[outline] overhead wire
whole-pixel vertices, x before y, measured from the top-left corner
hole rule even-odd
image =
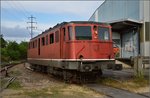
[[[6,1],[6,3],[15,11],[12,12],[13,11],[8,11],[12,13],[11,14],[11,16],[13,12],[13,16],[18,18],[15,19],[18,19],[22,21],[22,16],[27,18],[27,17],[31,15],[25,8],[22,4],[21,2],[17,1],[17,2],[13,0],[10,1]],[[30,32],[29,29],[28,31]]]
[[[28,12],[19,0],[18,2],[19,4],[24,11],[27,15],[31,15],[32,14]]]
[[[2,11],[4,11],[6,14],[7,12],[9,16],[10,15],[14,17],[15,19],[20,20],[22,21],[23,20],[19,17],[15,15],[17,14],[15,14],[11,11],[5,8],[2,8]],[[9,18],[10,17],[6,15],[5,17]],[[3,17],[3,14],[2,15],[1,17]],[[3,13],[3,12],[0,12],[2,13]]]
[[[19,16],[21,15],[21,16],[26,17],[23,13],[22,15],[19,10],[17,9],[16,8],[12,3],[11,1],[6,1],[6,3],[15,11],[11,12],[15,14],[14,15],[20,18],[21,19],[23,19]],[[10,4],[10,2],[11,2],[11,3]]]
[[[16,2],[17,1],[13,1],[13,4],[18,8],[19,8],[22,13],[27,17],[32,14],[28,13],[30,12],[27,12],[23,5],[18,1]]]
[[[20,7],[16,4],[15,3],[14,1],[10,1],[9,3],[10,5],[16,12],[24,17],[27,17],[26,13],[23,11],[22,11]],[[10,4],[10,2],[11,2],[11,3]]]

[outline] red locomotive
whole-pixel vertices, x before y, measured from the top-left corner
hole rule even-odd
[[[52,28],[50,28],[41,34],[31,39],[29,43],[28,54],[28,62],[32,65],[31,68],[35,70],[46,72],[51,74],[63,76],[64,80],[69,80],[80,79],[78,80],[87,79],[87,76],[91,78],[102,74],[102,69],[108,67],[113,66],[115,62],[114,58],[113,47],[112,36],[111,27],[109,24],[96,22],[84,21],[73,21],[69,22],[64,22],[60,24],[58,24]]]

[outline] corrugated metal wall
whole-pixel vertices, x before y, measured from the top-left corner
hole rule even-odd
[[[139,51],[138,47],[139,47],[138,41],[139,37],[138,39],[138,33],[136,31],[132,30],[133,31],[124,32],[122,35],[122,55],[121,53],[122,56],[120,57],[127,58],[131,56],[137,56]]]
[[[101,22],[107,22],[115,20],[130,18],[130,19],[137,20],[137,21],[140,20],[140,1],[138,0],[105,0],[105,1],[98,9],[98,20]],[[97,16],[95,16],[96,14],[94,13],[89,20],[89,21],[93,21],[97,20],[94,18]]]
[[[89,20],[90,21],[94,21],[98,20],[100,22],[109,22],[124,19],[132,19],[137,21],[141,21],[142,19],[140,15],[141,14],[140,9],[141,11],[140,6],[141,6],[140,3],[142,1],[138,0],[105,0],[105,2],[94,12],[98,12],[96,13],[94,13]],[[127,31],[129,32],[123,32],[125,33],[119,32],[114,32],[113,37],[114,41],[117,40],[117,41],[121,41],[123,43],[117,43],[118,45],[121,44],[121,57],[125,58],[129,58],[131,56],[137,56],[139,52],[138,46],[139,48],[138,33],[140,32],[131,31]],[[114,35],[118,34],[118,33],[122,34],[122,39],[119,40],[118,38],[116,39]],[[98,19],[95,18],[97,17]]]

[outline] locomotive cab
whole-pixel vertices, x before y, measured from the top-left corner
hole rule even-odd
[[[64,53],[63,58],[66,59],[71,60],[68,66],[71,66],[69,67],[74,68],[75,65],[78,65],[78,70],[83,71],[89,71],[98,70],[104,68],[108,68],[106,67],[110,66],[115,63],[113,51],[113,45],[111,35],[111,29],[110,25],[98,24],[93,24],[75,23],[67,26],[68,31],[64,36],[66,39],[68,34],[68,40],[65,41],[63,49],[65,50]]]

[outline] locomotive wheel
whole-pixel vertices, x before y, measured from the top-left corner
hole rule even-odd
[[[63,73],[63,78],[66,83],[72,83],[73,81],[73,73],[69,72],[71,71],[64,70]]]
[[[30,68],[34,71],[36,71],[36,65],[32,65],[34,64],[30,65]]]

